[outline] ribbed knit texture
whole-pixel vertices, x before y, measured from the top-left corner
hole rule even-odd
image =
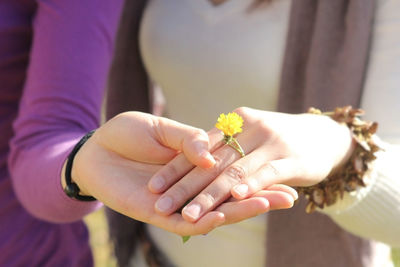
[[[361,187],[356,191],[349,194],[345,194],[344,198],[336,204],[322,210],[322,212],[327,214],[344,228],[352,232],[361,236],[367,236],[385,242],[394,246],[400,247],[400,196],[397,189],[400,188],[400,174],[396,175],[398,172],[398,164],[392,160],[400,158],[400,147],[397,145],[385,146],[385,152],[377,152],[378,158],[373,163],[372,171],[366,175],[367,187]],[[386,228],[381,227],[386,224]]]

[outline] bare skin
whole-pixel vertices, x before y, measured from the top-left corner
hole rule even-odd
[[[319,115],[303,114],[294,115],[274,112],[269,112],[247,108],[240,108],[234,111],[244,118],[243,132],[237,135],[237,139],[245,151],[246,156],[242,158],[232,147],[221,145],[222,136],[219,130],[214,129],[209,132],[210,141],[213,146],[217,147],[212,153],[217,163],[212,167],[208,169],[197,168],[182,156],[178,156],[155,174],[149,182],[149,189],[154,193],[163,193],[155,206],[156,212],[163,215],[168,215],[174,212],[189,199],[193,199],[182,211],[183,217],[190,222],[195,222],[217,207],[232,196],[239,200],[245,199],[257,192],[276,184],[285,184],[291,186],[308,186],[318,183],[346,161],[354,148],[354,142],[348,128],[324,116]]]
[[[274,186],[267,190],[261,190],[252,197],[244,200],[232,200],[225,203],[195,222],[186,221],[180,213],[172,213],[167,216],[155,212],[154,205],[161,194],[155,194],[149,191],[147,185],[150,179],[162,166],[175,158],[183,157],[193,164],[204,170],[212,168],[216,163],[208,151],[209,147],[208,135],[202,130],[181,124],[171,120],[137,112],[128,112],[115,117],[97,130],[94,134],[82,147],[76,155],[72,171],[72,177],[81,189],[81,194],[93,196],[109,207],[121,213],[133,218],[181,235],[194,235],[207,233],[219,225],[233,223],[275,209],[292,207],[295,197],[292,189],[286,186]]]

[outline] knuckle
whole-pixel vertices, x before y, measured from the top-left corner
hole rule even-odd
[[[215,206],[218,200],[216,195],[211,193],[212,192],[205,192],[200,195],[199,196],[199,202],[201,202],[202,206],[207,209],[212,207]]]
[[[274,175],[272,176],[278,177],[280,176],[280,172],[273,162],[268,162],[264,164],[263,163],[262,167],[261,167],[264,172],[271,173]]]
[[[203,129],[195,128],[194,133],[193,131],[193,135],[196,137],[199,137],[203,139],[207,136],[207,134]]]
[[[168,193],[169,196],[175,200],[174,203],[179,206],[181,205],[191,197],[191,195],[189,189],[184,185],[180,183],[178,183],[174,185]]]
[[[220,174],[224,167],[224,160],[220,155],[214,154],[213,155],[214,159],[216,163],[214,165],[209,171],[211,171],[214,176]]]
[[[165,120],[152,117],[150,118],[151,122],[150,124],[154,130],[156,135],[163,145],[164,144],[168,144],[168,139],[165,130],[167,128]]]
[[[192,142],[193,140],[200,141],[207,141],[208,143],[208,136],[206,132],[204,130],[200,129],[194,128],[194,130],[189,134],[185,140],[185,142]]]
[[[173,181],[173,177],[178,177],[179,175],[179,174],[178,170],[174,164],[167,164],[164,168],[162,175],[166,181],[168,183],[169,183]]]
[[[249,108],[242,106],[243,107],[239,107],[235,109],[234,108],[234,112],[238,114],[244,114],[248,112]]]
[[[230,166],[225,169],[224,174],[229,177],[233,179],[237,182],[240,182],[246,178],[247,172],[245,168],[241,165],[236,164]]]

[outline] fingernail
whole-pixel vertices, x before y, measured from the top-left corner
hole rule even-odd
[[[294,200],[297,200],[298,198],[298,193],[295,189],[293,193],[294,193]]]
[[[173,201],[171,197],[166,196],[164,197],[163,197],[156,202],[156,206],[157,210],[161,211],[162,212],[167,212],[171,209],[173,205]]]
[[[204,158],[210,163],[211,163],[211,166],[210,167],[214,166],[216,162],[213,156],[207,151],[204,151],[199,155]]]
[[[190,205],[185,207],[182,212],[186,214],[187,216],[192,218],[193,220],[197,220],[200,214],[200,212],[201,208],[199,204],[190,204]]]
[[[241,184],[239,185],[238,185],[234,187],[234,191],[241,196],[246,196],[248,192],[249,188],[247,184]]]
[[[163,177],[159,176],[156,176],[151,179],[150,184],[151,189],[156,190],[154,191],[158,191],[162,190],[165,185],[165,179],[164,181]]]

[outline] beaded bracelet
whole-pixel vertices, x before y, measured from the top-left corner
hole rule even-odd
[[[76,154],[86,141],[92,136],[95,131],[96,130],[92,130],[84,136],[81,139],[75,146],[68,156],[65,171],[65,179],[66,185],[64,189],[64,191],[67,195],[68,197],[83,201],[93,201],[97,200],[95,198],[91,196],[87,196],[79,195],[80,189],[78,185],[76,183],[72,182],[71,173],[74,158]]]
[[[351,131],[353,137],[357,144],[349,160],[342,168],[326,178],[321,182],[315,185],[307,187],[296,187],[297,191],[305,196],[308,201],[306,208],[306,213],[312,213],[317,207],[321,209],[325,206],[329,206],[337,202],[338,197],[343,198],[345,192],[351,192],[356,190],[359,186],[364,187],[365,185],[363,178],[369,167],[370,163],[377,157],[373,154],[381,149],[373,142],[372,135],[376,132],[378,124],[375,122],[370,122],[362,121],[358,116],[365,114],[362,109],[354,109],[350,106],[336,108],[333,112],[323,112],[311,107],[307,113],[324,115],[328,116],[339,123],[345,123]]]

